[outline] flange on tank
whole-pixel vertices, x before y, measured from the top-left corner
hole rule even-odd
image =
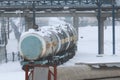
[[[38,60],[40,59],[48,56],[54,54],[56,55],[61,52],[65,50],[68,50],[69,49],[75,45],[77,40],[77,35],[76,31],[72,26],[68,25],[60,25],[58,26],[48,26],[40,27],[37,31],[33,29],[31,29],[28,31],[23,33],[20,38],[19,46],[19,50],[21,55],[25,60],[31,60],[29,61]]]

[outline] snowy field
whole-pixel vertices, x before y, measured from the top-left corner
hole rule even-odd
[[[107,27],[105,30],[105,39],[104,37],[105,43],[104,41],[105,47],[105,55],[104,53],[103,57],[97,57],[98,53],[98,43],[97,45],[98,41],[98,34],[97,30],[98,31],[97,27],[94,27],[89,26],[85,27],[80,27],[79,30],[79,39],[77,44],[78,46],[78,51],[76,53],[75,57],[67,62],[68,63],[66,63],[61,66],[72,66],[76,63],[81,62],[120,62],[120,35],[119,37],[120,31],[120,27],[118,26],[116,26],[116,55],[113,56],[112,53],[112,31],[111,27]],[[23,71],[22,72],[20,64],[17,60],[16,62],[11,62],[5,63],[0,65],[0,80],[26,80],[24,79],[25,75]],[[18,44],[17,41],[16,41],[14,36],[12,37],[11,37],[7,46],[8,52],[9,53],[15,51],[13,50],[17,51],[18,49],[18,47],[17,46],[13,46],[13,45],[17,45]],[[10,34],[13,35],[13,34],[14,33]]]

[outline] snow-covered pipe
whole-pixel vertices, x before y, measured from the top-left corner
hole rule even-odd
[[[39,27],[41,28],[37,30],[31,29],[28,31],[23,33],[20,38],[19,46],[19,50],[22,57],[27,60],[37,60],[41,58],[46,57],[49,55],[54,54],[56,54],[60,52],[68,49],[76,44],[77,39],[77,35],[75,30],[72,26],[68,25],[60,25],[58,26],[49,26]]]

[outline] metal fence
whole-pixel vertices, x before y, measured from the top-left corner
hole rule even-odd
[[[21,56],[20,56],[19,52],[14,52],[10,53],[7,53],[7,55],[5,59],[6,59],[5,62],[6,62],[13,61],[11,62],[20,61],[21,60]]]

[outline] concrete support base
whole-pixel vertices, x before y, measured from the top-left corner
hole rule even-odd
[[[90,67],[86,65],[81,65],[77,66],[65,67],[58,67],[58,79],[56,80],[85,80],[89,79],[92,80],[96,80],[98,77],[98,79],[101,78],[113,77],[118,76],[120,75],[120,69],[114,69],[110,68],[112,69],[107,68],[103,69],[93,69]]]

